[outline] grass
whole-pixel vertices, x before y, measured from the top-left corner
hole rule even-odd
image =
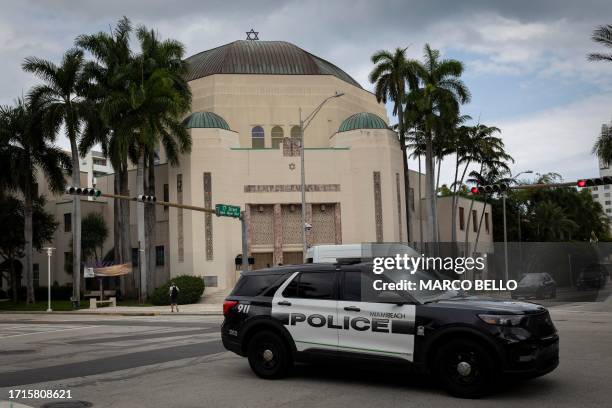
[[[33,304],[27,304],[22,301],[15,303],[11,301],[0,301],[0,311],[46,311],[48,304],[46,300],[40,300]],[[53,311],[69,311],[73,310],[71,301],[67,300],[52,300],[51,307]],[[139,304],[138,300],[129,299],[117,302],[117,306],[136,307],[150,307],[154,305],[149,303]],[[89,300],[82,300],[79,309],[89,309]],[[100,307],[106,307],[101,305]]]
[[[40,300],[33,304],[26,304],[25,302],[21,302],[15,303],[11,301],[4,301],[0,302],[0,311],[46,311],[49,304],[45,301]],[[53,311],[68,311],[73,310],[72,306],[71,301],[67,300],[57,300],[51,302],[51,307]],[[87,308],[89,305],[82,302],[81,303],[80,309]]]

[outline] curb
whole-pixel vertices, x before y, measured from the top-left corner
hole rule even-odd
[[[156,311],[152,312],[94,312],[68,311],[55,311],[51,312],[41,311],[0,311],[0,315],[5,314],[32,314],[55,315],[69,315],[76,316],[80,315],[89,316],[94,316],[98,315],[107,316],[161,316],[159,315],[167,316],[171,315],[184,316],[223,316],[222,312],[213,311],[193,312],[180,313],[160,312]]]

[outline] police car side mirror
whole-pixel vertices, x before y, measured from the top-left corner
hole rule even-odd
[[[381,291],[378,296],[377,298],[378,302],[383,303],[387,303],[399,305],[403,305],[409,302],[406,299],[396,292],[390,291]]]

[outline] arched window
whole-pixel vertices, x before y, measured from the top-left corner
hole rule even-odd
[[[257,149],[261,149],[265,147],[264,135],[264,131],[262,127],[260,126],[255,126],[252,130],[252,148]]]
[[[271,132],[272,142],[272,148],[277,149],[279,148],[282,143],[282,142],[284,135],[283,129],[279,126],[274,126],[276,127],[273,127]]]
[[[296,139],[301,139],[301,131],[299,126],[293,126],[291,129],[291,138]]]

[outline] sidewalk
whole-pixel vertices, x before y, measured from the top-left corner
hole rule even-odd
[[[66,312],[73,314],[86,314],[109,315],[175,315],[178,313],[171,313],[170,306],[152,306],[148,307],[128,306],[120,306],[116,307],[105,307],[94,309],[81,309],[71,312]],[[181,305],[179,307],[180,312],[177,314],[184,315],[222,315],[222,304],[200,303],[193,304]]]

